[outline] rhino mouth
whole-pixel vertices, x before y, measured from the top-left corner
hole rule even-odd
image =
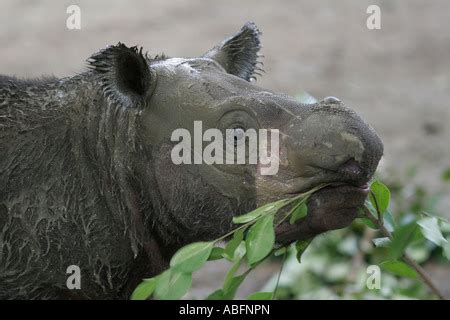
[[[364,204],[370,189],[368,184],[353,185],[348,183],[339,183],[333,183],[313,193],[307,200],[308,212],[307,216],[303,219],[299,220],[295,225],[290,225],[289,222],[285,222],[278,227],[277,232],[277,241],[284,245],[300,239],[307,239],[324,232],[344,228],[350,225],[357,216],[359,210]]]
[[[297,195],[308,191],[316,187],[321,184],[327,184],[327,186],[315,192],[319,192],[324,189],[331,188],[344,188],[343,190],[351,189],[358,193],[364,193],[367,195],[369,192],[369,184],[367,180],[360,181],[362,180],[341,179],[337,174],[335,177],[331,177],[331,179],[320,176],[311,177],[306,178],[302,177],[296,178],[289,182],[287,190],[287,195]]]
[[[346,183],[331,183],[331,184],[315,192],[311,195],[311,199],[315,198],[320,197],[324,198],[325,202],[329,202],[344,203],[348,206],[355,202],[359,204],[365,200],[368,195],[370,191],[368,183],[361,185],[354,185]],[[325,197],[329,197],[328,199]],[[354,201],[351,200],[354,199]]]
[[[315,203],[312,209],[320,206],[332,210],[344,208],[353,208],[357,209],[363,205],[370,191],[369,185],[368,183],[360,184],[353,184],[342,182],[334,182],[313,193],[308,200],[309,204]],[[293,196],[303,192],[298,192],[289,194]]]
[[[367,196],[370,190],[369,185],[368,183],[359,184],[357,183],[337,182],[333,182],[335,183],[331,183],[327,186],[322,189],[317,191],[316,194],[324,189],[331,189],[336,190],[336,189],[345,191],[350,192],[354,192],[363,194]]]

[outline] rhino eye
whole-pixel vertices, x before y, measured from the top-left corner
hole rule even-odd
[[[233,136],[234,144],[235,146],[240,145],[245,137],[245,131],[243,128],[239,127],[233,129]]]

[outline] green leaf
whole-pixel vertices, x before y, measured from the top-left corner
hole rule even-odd
[[[225,251],[224,248],[218,247],[214,247],[211,252],[209,258],[208,256],[208,261],[210,261],[222,259]]]
[[[384,226],[389,232],[393,232],[396,226],[395,221],[391,212],[389,209],[387,209],[383,216],[383,222]]]
[[[370,200],[366,200],[365,202],[365,206],[376,219],[377,217],[377,212],[375,208]]]
[[[191,286],[192,280],[192,275],[189,273],[185,273],[177,272],[171,269],[168,269],[160,275],[156,285],[155,295],[158,299],[165,300],[177,300],[184,296],[188,291]]]
[[[417,224],[420,226],[423,236],[430,241],[439,246],[443,246],[447,241],[443,236],[443,235],[439,227],[438,220],[436,217],[427,217],[418,221]]]
[[[236,249],[234,255],[234,261],[235,261],[244,257],[246,253],[246,245],[244,241],[242,241]]]
[[[227,274],[224,281],[223,288],[222,290],[220,299],[227,300],[233,299],[238,288],[245,278],[248,272],[238,276],[235,276],[235,275],[239,268],[241,263],[241,257],[239,257],[239,258],[233,265],[227,273]],[[219,294],[218,292],[217,295]]]
[[[233,235],[233,239],[229,241],[225,247],[224,252],[225,257],[229,260],[233,261],[235,258],[235,252],[239,245],[242,241],[244,237],[244,229],[241,229],[236,231]]]
[[[257,292],[252,294],[247,297],[247,300],[271,300],[273,297],[273,292]]]
[[[300,219],[301,219],[307,216],[308,210],[305,199],[303,201],[298,204],[293,211],[290,217],[290,224],[293,224]]]
[[[442,180],[446,182],[449,182],[450,180],[450,168],[448,168],[443,172],[442,176]]]
[[[377,180],[375,180],[371,185],[370,189],[371,191],[369,197],[371,202],[373,206],[379,210],[381,214],[385,214],[384,213],[387,209],[389,205],[390,199],[390,192],[389,190],[384,184]]]
[[[273,223],[274,219],[273,215],[269,215],[262,218],[255,223],[249,230],[247,234],[245,242],[246,242],[247,256],[248,262],[250,266],[251,266],[258,262],[267,256],[272,250],[273,246],[275,242],[275,235]]]
[[[131,296],[131,300],[146,300],[151,296],[154,291],[156,287],[157,281],[157,276],[156,278],[144,279],[136,288],[133,292]]]
[[[443,254],[446,259],[447,257],[447,260],[450,260],[450,242],[448,239],[447,242],[443,247]]]
[[[431,254],[431,249],[429,245],[429,244],[424,241],[420,241],[414,240],[408,248],[408,254],[410,258],[414,260],[418,263],[422,263],[426,262],[429,258]]]
[[[394,231],[393,236],[389,250],[393,260],[396,260],[402,256],[406,248],[414,237],[414,234],[417,229],[417,225],[416,220],[405,225],[399,227]]]
[[[211,253],[214,243],[215,242],[196,242],[183,247],[175,253],[170,262],[170,266],[175,270],[186,273],[192,272],[202,267],[207,260]]]
[[[232,280],[233,279],[235,274],[239,268],[241,263],[241,259],[239,258],[228,271],[224,280],[223,289],[224,292],[228,290]]]
[[[392,260],[390,261],[381,262],[380,267],[383,269],[395,275],[414,279],[418,277],[416,271],[406,264],[400,261]]]
[[[378,230],[378,226],[369,219],[367,218],[363,218],[362,217],[361,222],[364,224],[368,227],[372,229]]]
[[[246,214],[234,217],[233,218],[233,223],[240,224],[249,222],[254,220],[265,214],[272,214],[276,213],[279,209],[289,203],[290,199],[283,199],[262,206]]]
[[[390,245],[391,241],[388,237],[381,237],[383,238],[378,238],[372,239],[372,241],[376,247],[388,247]]]
[[[224,289],[223,299],[226,300],[230,300],[234,298],[237,290],[244,280],[247,274],[248,273],[244,273],[244,274],[234,277],[231,279],[230,280],[226,290],[224,287],[223,291]]]
[[[224,291],[221,289],[219,289],[215,291],[214,292],[207,296],[206,300],[224,300]]]
[[[312,241],[312,237],[311,239],[302,240],[298,240],[295,244],[296,252],[296,257],[298,262],[301,263],[301,259],[303,254]]]

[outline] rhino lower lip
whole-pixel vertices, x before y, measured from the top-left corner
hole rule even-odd
[[[359,187],[346,184],[340,184],[336,185],[330,185],[317,191],[312,194],[310,202],[311,206],[311,212],[318,209],[331,212],[337,210],[341,210],[346,209],[350,213],[356,212],[358,207],[362,206],[369,192],[369,188]]]

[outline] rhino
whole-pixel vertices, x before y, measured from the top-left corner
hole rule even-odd
[[[309,215],[293,224],[283,223],[276,228],[276,240],[279,245],[286,245],[297,240],[308,239],[327,231],[346,227],[355,219],[369,192],[368,185],[383,153],[383,144],[375,131],[355,113],[334,96],[309,104],[302,104],[287,95],[268,91],[255,85],[254,78],[263,71],[260,59],[260,32],[254,23],[248,22],[239,31],[197,58],[173,58],[163,55],[151,56],[138,47],[128,47],[122,43],[107,47],[88,58],[86,70],[71,77],[61,78],[20,79],[12,76],[0,76],[0,299],[126,299],[143,278],[154,276],[167,268],[171,257],[181,247],[192,242],[216,239],[233,229],[232,216],[244,214],[268,202],[297,195],[326,182],[330,185],[312,194],[307,203]],[[178,127],[192,132],[194,121],[202,121],[203,128],[231,129],[237,132],[251,128],[278,128],[280,133],[279,171],[273,175],[262,175],[258,164],[175,164],[170,157],[175,143],[170,136]],[[68,289],[68,266],[79,266],[81,274],[80,288]]]

